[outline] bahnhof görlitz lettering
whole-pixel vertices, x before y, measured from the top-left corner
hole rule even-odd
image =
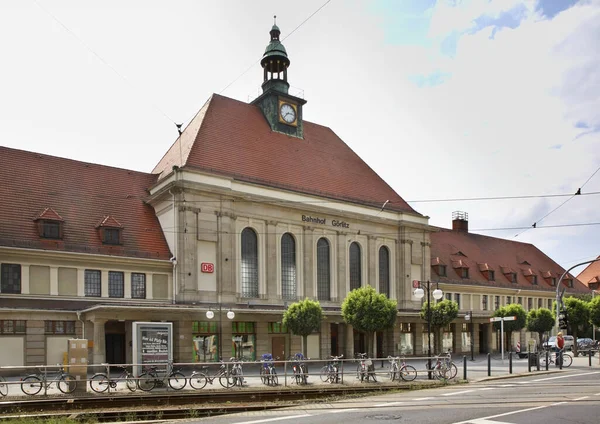
[[[302,215],[302,221],[305,222],[324,225],[327,225],[327,220],[326,218],[322,218],[304,215]],[[349,228],[351,226],[346,222],[344,221],[332,220],[331,225],[335,227]]]

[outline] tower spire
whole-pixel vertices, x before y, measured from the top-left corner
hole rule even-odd
[[[286,49],[280,41],[280,30],[276,24],[276,15],[274,15],[274,23],[270,31],[270,42],[266,48],[263,57],[260,62],[263,69],[263,93],[272,88],[284,93],[288,94],[289,85],[287,81],[287,69],[290,65],[290,61],[287,55]]]

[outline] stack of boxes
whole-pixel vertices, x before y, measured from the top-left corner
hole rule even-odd
[[[68,364],[65,370],[77,380],[77,392],[86,392],[87,388],[88,351],[88,339],[69,339],[68,344]]]

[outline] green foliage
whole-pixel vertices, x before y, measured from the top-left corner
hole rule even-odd
[[[310,335],[312,332],[320,329],[323,313],[320,303],[309,299],[305,299],[291,304],[284,313],[282,323],[285,326],[295,335],[306,336]]]
[[[373,287],[369,286],[365,286],[351,291],[344,300],[342,304],[342,316],[345,322],[353,326],[356,330],[367,333],[370,333],[387,329],[393,327],[395,323],[397,314],[397,302],[389,299],[383,294],[377,293]]]
[[[519,331],[526,326],[527,315],[523,307],[519,304],[510,304],[501,307],[493,313],[493,317],[499,317],[516,316],[516,319],[513,321],[505,321],[503,325],[505,333],[511,333],[514,331]],[[494,328],[500,331],[501,327],[501,322],[494,322]]]
[[[555,318],[553,313],[549,309],[543,308],[535,309],[529,311],[527,315],[526,322],[526,327],[528,331],[538,333],[539,337],[539,342],[541,343],[544,333],[551,331],[555,324]]]
[[[572,334],[576,337],[579,332],[584,330],[584,327],[588,325],[589,321],[589,311],[588,304],[584,301],[580,299],[573,297],[569,297],[564,299],[565,308],[566,308],[568,316],[568,320],[570,328]]]
[[[600,327],[600,296],[596,297],[595,297],[589,302],[588,306],[590,323],[598,327]]]
[[[447,300],[447,299],[431,305],[431,325],[434,327],[443,327],[451,323],[458,315],[458,305],[455,301]],[[422,307],[420,314],[421,318],[427,321],[427,302],[425,302]]]

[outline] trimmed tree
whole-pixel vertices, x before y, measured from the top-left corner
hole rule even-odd
[[[588,303],[589,315],[589,319],[591,324],[597,327],[600,327],[600,295],[599,297],[595,297]]]
[[[431,305],[431,320],[430,324],[434,331],[434,352],[438,352],[440,347],[440,329],[450,324],[458,315],[458,304],[454,301],[446,299]],[[420,315],[423,320],[428,321],[427,312],[428,302],[424,302],[421,310]]]
[[[512,321],[504,321],[503,325],[504,331],[507,335],[508,346],[507,347],[507,351],[512,350],[512,332],[521,330],[526,324],[527,315],[523,307],[519,304],[510,304],[499,308],[494,312],[493,317],[501,317],[514,316],[517,318]],[[493,324],[495,329],[500,331],[502,323],[500,322],[494,322]]]
[[[304,357],[307,357],[307,337],[315,331],[319,330],[323,319],[323,312],[320,303],[309,299],[305,299],[291,304],[283,315],[282,324],[288,328],[293,334],[302,336],[303,344],[302,349]]]
[[[373,337],[375,332],[385,330],[393,327],[396,321],[397,311],[397,302],[388,299],[386,295],[378,293],[372,286],[366,286],[351,291],[344,300],[342,304],[342,317],[347,324],[351,325],[358,331],[366,334],[367,340],[367,352],[370,357],[372,354]]]
[[[547,332],[551,331],[555,324],[555,318],[553,313],[548,309],[544,308],[540,308],[531,310],[527,315],[526,322],[526,329],[531,332],[535,332],[538,333],[540,347],[543,341],[543,334]]]
[[[577,354],[577,336],[589,322],[589,311],[588,304],[584,301],[578,298],[572,297],[564,298],[564,304],[567,311],[567,317],[570,333],[574,338],[574,342],[573,349],[576,356]]]

